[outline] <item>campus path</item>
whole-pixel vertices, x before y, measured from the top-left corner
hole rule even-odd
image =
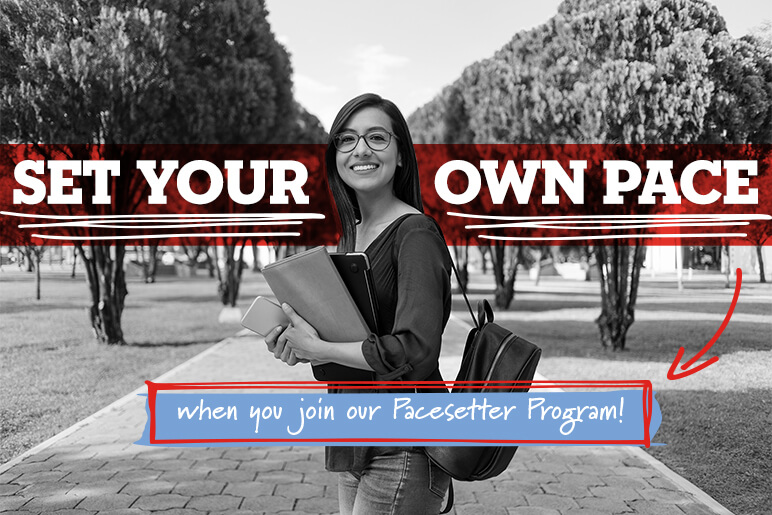
[[[134,446],[146,422],[145,400],[137,390],[0,468],[0,512],[27,514],[114,514],[291,513],[325,514],[338,512],[335,475],[323,471],[323,449],[319,447],[167,448]],[[521,447],[508,470],[495,479],[476,483],[455,483],[455,514],[530,514],[549,515],[626,513],[696,515],[731,512],[637,447]],[[266,354],[261,338],[240,334],[219,343],[161,377],[157,382],[183,382],[308,380],[310,371],[302,366],[286,367]],[[464,338],[468,325],[454,315],[448,326],[448,338]],[[459,356],[443,356],[444,376],[452,378],[458,366]]]

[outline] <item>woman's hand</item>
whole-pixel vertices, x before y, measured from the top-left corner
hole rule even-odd
[[[268,349],[277,358],[291,366],[300,363],[324,364],[324,361],[320,360],[318,354],[323,344],[316,330],[289,306],[286,302],[282,307],[290,320],[290,324],[287,328],[278,327],[271,331],[265,338],[265,342]]]
[[[268,351],[274,354],[275,358],[283,361],[290,366],[294,366],[298,363],[307,363],[310,361],[303,359],[299,359],[286,344],[287,339],[281,337],[286,328],[278,326],[267,335],[264,340],[266,344]]]
[[[265,340],[268,350],[273,353],[275,357],[290,365],[298,363],[310,363],[314,366],[332,362],[351,367],[369,371],[373,370],[362,354],[362,341],[331,343],[320,338],[318,332],[286,303],[281,305],[291,324],[285,329],[278,327],[269,333]]]
[[[305,360],[314,363],[319,363],[323,361],[320,352],[324,347],[324,343],[320,338],[316,329],[295,312],[293,308],[287,304],[283,302],[282,307],[285,313],[290,320],[290,324],[277,339],[277,346],[283,344],[285,349],[289,349],[291,353],[295,355],[298,360]]]

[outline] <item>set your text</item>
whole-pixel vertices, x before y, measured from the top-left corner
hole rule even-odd
[[[264,198],[266,191],[266,178],[268,171],[272,171],[272,192],[269,198],[270,204],[289,204],[291,194],[294,204],[309,204],[309,198],[302,189],[308,178],[308,171],[301,162],[288,160],[249,160],[249,167],[253,172],[253,190],[247,194],[242,191],[242,174],[245,161],[235,160],[226,160],[222,170],[215,164],[205,160],[190,161],[180,168],[178,160],[161,160],[159,174],[157,160],[137,160],[134,173],[141,173],[150,187],[149,204],[167,204],[166,190],[172,176],[176,172],[176,188],[183,200],[192,204],[201,205],[209,204],[219,198],[227,184],[227,193],[234,202],[244,205],[256,204]],[[51,205],[62,204],[78,205],[83,203],[83,189],[75,186],[75,177],[93,177],[93,195],[87,200],[94,204],[111,204],[109,178],[121,175],[121,163],[117,160],[24,160],[15,165],[14,176],[17,183],[31,192],[19,188],[13,189],[13,204],[34,205],[44,201]],[[192,180],[195,173],[204,174],[209,181],[198,181],[198,189],[205,188],[202,192],[193,191]],[[47,169],[49,176],[48,184],[37,176],[45,174]]]

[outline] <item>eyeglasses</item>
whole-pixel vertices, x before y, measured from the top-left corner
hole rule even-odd
[[[390,144],[392,137],[397,137],[392,133],[382,129],[368,131],[365,135],[360,135],[353,131],[344,131],[334,136],[333,141],[336,148],[339,152],[346,153],[351,152],[355,149],[359,142],[360,138],[364,138],[366,144],[372,151],[381,151],[386,149]]]

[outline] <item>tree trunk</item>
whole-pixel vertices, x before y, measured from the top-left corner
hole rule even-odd
[[[283,244],[284,245],[279,245],[277,248],[277,261],[285,258],[289,256],[289,245]]]
[[[135,250],[142,270],[142,278],[145,283],[154,283],[157,269],[157,255],[158,243],[147,246],[135,246]]]
[[[158,260],[158,242],[150,245],[149,248],[148,271],[145,282],[148,283],[155,283],[156,277],[157,268]]]
[[[468,266],[468,245],[459,246],[457,245],[453,247],[456,264],[456,268],[458,272],[459,285],[462,290],[467,291],[469,279]]]
[[[34,252],[35,259],[36,285],[36,300],[41,300],[41,274],[40,270],[41,258],[41,253],[39,250]]]
[[[71,273],[71,278],[75,279],[76,273],[77,259],[78,253],[74,251],[73,255],[73,259]]]
[[[534,285],[538,286],[540,281],[541,273],[542,257],[543,259],[544,249],[541,247],[537,247],[534,251],[536,255],[534,261],[535,272]]]
[[[642,265],[645,254],[645,246],[640,244],[630,247],[614,244],[610,246],[596,246],[595,250],[601,288],[601,313],[596,321],[601,334],[601,343],[604,348],[611,348],[615,351],[625,349],[627,331],[634,321],[634,312]]]
[[[482,245],[478,247],[480,252],[482,261],[481,262],[481,272],[486,275],[488,266],[487,261],[487,255],[491,250],[489,245]]]
[[[522,250],[520,246],[507,246],[502,243],[494,243],[491,247],[491,255],[496,286],[494,297],[494,303],[497,308],[504,309],[508,309],[514,297],[516,274],[520,259]]]
[[[123,264],[125,253],[125,245],[116,243],[113,247],[105,246],[91,246],[89,252],[81,245],[76,245],[86,272],[86,278],[91,296],[90,319],[95,336],[100,343],[111,345],[125,345],[121,324],[122,313],[127,292]],[[114,248],[114,257],[110,251]]]
[[[244,264],[244,249],[246,242],[241,243],[238,259],[236,256],[236,249],[239,243],[224,246],[225,256],[224,270],[220,277],[218,288],[218,294],[223,305],[232,307],[236,306]]]
[[[207,247],[207,261],[206,261],[209,273],[209,278],[217,278],[218,283],[222,281],[221,276],[219,264],[218,248],[215,244],[214,246]]]
[[[509,252],[510,256],[506,279],[504,286],[504,299],[505,303],[502,307],[507,310],[510,306],[515,294],[515,285],[517,269],[522,259],[522,247],[519,245],[515,247],[509,247]]]
[[[491,260],[495,286],[494,301],[495,307],[500,307],[499,302],[503,300],[503,296],[500,300],[500,295],[503,295],[504,276],[504,258],[505,248],[503,244],[495,243],[490,246]]]
[[[257,243],[256,241],[252,241],[253,264],[252,269],[253,272],[259,272],[261,268],[260,265],[258,258],[258,250]]]
[[[592,247],[588,246],[584,246],[584,255],[586,260],[585,265],[585,276],[584,281],[588,282],[591,281],[591,261],[593,252]]]
[[[33,254],[31,249],[29,246],[25,246],[27,247],[24,247],[24,253],[27,270],[25,271],[29,272],[33,272],[34,270],[34,261],[32,255]]]
[[[146,277],[147,279],[147,267],[145,257],[144,246],[136,245],[134,247],[134,252],[136,256],[137,262],[140,266],[142,274],[142,278],[143,282],[147,282]]]
[[[760,273],[760,283],[766,283],[765,274],[763,255],[763,245],[756,245],[756,250]]]

